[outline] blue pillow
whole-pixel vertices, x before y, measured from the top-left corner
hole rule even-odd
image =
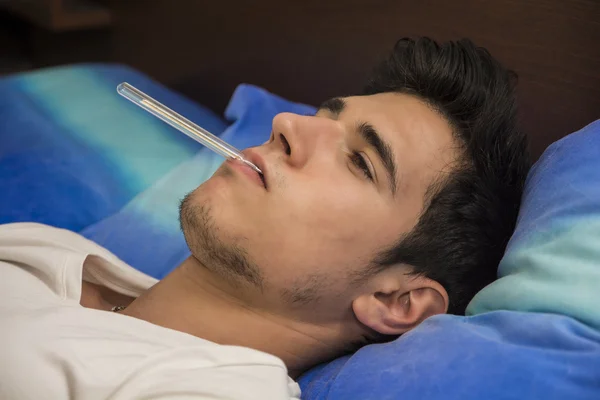
[[[416,328],[393,342],[366,346],[351,356],[342,358],[316,368],[301,377],[302,398],[306,400],[422,400],[522,400],[527,399],[560,400],[570,399],[598,400],[600,391],[600,333],[568,317],[550,314],[497,311],[470,317],[441,315],[429,318]]]
[[[512,310],[564,314],[600,330],[600,120],[551,145],[536,164],[529,175],[518,223],[505,255],[499,266],[499,279],[480,292],[471,303],[467,312],[474,315],[493,310]]]
[[[367,346],[353,355],[313,369],[300,379],[304,399],[362,400],[367,399],[461,399],[600,399],[600,178],[600,120],[552,145],[544,154],[529,174],[517,228],[499,268],[500,279],[482,290],[469,305],[467,317],[444,315],[432,317],[410,332],[390,343]]]
[[[33,221],[78,231],[116,212],[136,195],[146,189],[182,162],[194,156],[201,146],[192,140],[178,133],[159,120],[128,102],[116,94],[116,85],[123,81],[128,81],[156,98],[169,104],[183,114],[217,134],[226,129],[226,123],[213,113],[154,82],[142,74],[123,66],[115,65],[76,65],[41,70],[0,79],[0,186],[3,190],[0,200],[0,223]]]

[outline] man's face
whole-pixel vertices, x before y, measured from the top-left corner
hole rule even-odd
[[[245,151],[246,156],[263,170],[266,188],[256,173],[240,163],[228,161],[207,181],[189,195],[182,204],[182,227],[193,255],[207,267],[246,287],[254,288],[256,296],[276,312],[314,312],[322,316],[339,314],[362,289],[352,281],[367,268],[378,253],[391,247],[412,230],[424,208],[427,189],[440,175],[449,171],[457,154],[450,126],[440,115],[415,97],[402,94],[387,93],[374,95],[330,100],[323,105],[315,117],[283,113],[274,117],[271,137],[265,144]]]

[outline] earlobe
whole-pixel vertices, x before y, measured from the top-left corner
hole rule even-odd
[[[400,335],[413,328],[430,316],[447,312],[448,304],[448,297],[444,288],[436,282],[422,277],[418,277],[394,290],[385,292],[381,291],[362,295],[354,300],[352,305],[355,316],[365,326],[383,335]]]

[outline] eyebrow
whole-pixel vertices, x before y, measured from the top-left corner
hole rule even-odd
[[[373,148],[377,155],[381,160],[387,173],[391,192],[395,196],[397,187],[396,180],[397,167],[395,162],[395,158],[391,147],[382,137],[372,125],[366,122],[359,122],[357,130],[358,134]],[[346,106],[346,102],[340,98],[333,98],[326,101],[319,107],[319,111],[324,110],[329,112],[337,118]]]

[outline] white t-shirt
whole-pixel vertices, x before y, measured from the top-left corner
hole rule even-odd
[[[82,280],[102,285],[122,294],[135,297],[154,284],[156,280],[134,269],[103,248],[72,232],[32,223],[0,225],[0,399],[232,399],[299,399],[300,393],[298,385],[288,377],[286,367],[279,358],[253,349],[221,345],[118,313],[85,308],[80,305]]]

